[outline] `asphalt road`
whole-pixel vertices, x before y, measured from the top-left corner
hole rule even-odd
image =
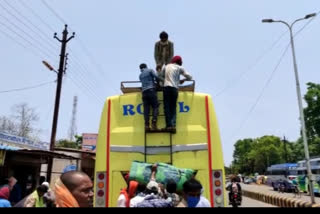
[[[270,204],[264,203],[260,201],[256,200],[246,197],[242,197],[242,205],[239,207],[277,207],[275,206]],[[228,205],[228,207],[233,207],[230,205]],[[227,194],[228,196],[228,191]]]
[[[241,207],[276,207],[273,205],[269,204],[258,201],[250,198],[244,197],[243,198],[243,199]]]

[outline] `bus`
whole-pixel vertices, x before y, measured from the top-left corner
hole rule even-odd
[[[280,183],[284,185],[285,191],[290,191],[294,190],[294,186],[293,186],[291,181],[296,178],[298,173],[297,169],[298,165],[297,163],[283,163],[285,164],[281,164],[271,165],[271,166],[267,168],[266,177],[267,175],[267,184],[271,186],[272,186],[275,191],[278,190],[279,185]]]
[[[169,163],[176,167],[193,169],[197,172],[195,178],[200,181],[204,189],[203,195],[210,201],[212,207],[224,207],[226,203],[224,161],[218,125],[211,96],[208,94],[194,92],[195,82],[193,81],[188,85],[180,87],[177,108],[177,121],[176,134],[159,130],[154,132],[145,132],[142,101],[141,82],[132,81],[130,82],[121,82],[121,89],[123,94],[107,98],[102,111],[97,143],[95,173],[94,188],[94,207],[116,207],[120,189],[126,187],[126,183],[123,176],[125,172],[129,172],[132,161],[139,161],[149,163]],[[163,94],[159,89],[158,94],[158,99],[160,103],[158,121],[158,128],[165,127],[165,118],[163,110]]]
[[[307,174],[307,172],[306,161],[304,160],[298,162],[298,169],[297,167],[298,175],[298,183],[300,190],[304,192],[309,193],[309,180]],[[313,190],[315,194],[319,194],[320,192],[320,158],[313,158],[311,159],[310,160],[311,170],[313,177],[313,185],[314,189]]]

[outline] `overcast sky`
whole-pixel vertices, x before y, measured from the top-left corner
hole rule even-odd
[[[289,34],[285,25],[279,23],[267,24],[260,23],[262,18],[280,19],[291,22],[308,14],[320,11],[320,0],[302,0],[228,0],[224,1],[210,0],[164,0],[160,1],[140,0],[67,0],[0,0],[0,38],[1,78],[0,91],[26,87],[54,81],[56,75],[44,67],[41,61],[45,60],[58,69],[60,43],[52,37],[55,31],[60,38],[65,22],[69,25],[69,32],[76,31],[76,38],[68,43],[69,60],[67,73],[63,84],[59,122],[57,135],[58,139],[67,137],[71,119],[73,96],[78,95],[77,127],[78,133],[97,133],[103,102],[108,96],[120,94],[120,82],[126,80],[138,80],[138,64],[145,62],[154,68],[153,49],[160,32],[165,29],[169,34],[169,39],[175,43],[175,53],[183,57],[185,67],[193,76],[196,81],[196,91],[212,94],[218,119],[223,147],[225,162],[228,166],[232,162],[233,146],[237,139],[267,135],[285,136],[292,142],[299,137],[299,115],[292,60],[291,48],[282,56],[289,42]],[[297,59],[302,91],[305,95],[307,82],[320,83],[319,66],[320,16],[310,20],[303,20],[294,26],[295,33],[303,28],[295,38]],[[36,109],[40,116],[37,127],[42,130],[41,137],[42,141],[49,141],[52,119],[55,90],[55,84],[51,83],[34,89],[1,94],[0,115],[9,115],[14,104],[25,102]]]

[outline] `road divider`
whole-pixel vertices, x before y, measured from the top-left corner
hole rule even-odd
[[[267,203],[280,207],[316,207],[320,208],[320,204],[313,204],[313,205],[309,202],[304,201],[293,198],[289,198],[284,196],[280,196],[275,194],[270,193],[266,193],[254,191],[242,190],[242,192],[243,196],[260,201],[266,203]]]

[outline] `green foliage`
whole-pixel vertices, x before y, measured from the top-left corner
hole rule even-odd
[[[75,135],[76,142],[79,148],[83,147],[82,146],[83,137],[78,135]]]
[[[59,140],[57,144],[56,143],[56,147],[63,148],[69,148],[76,149],[80,149],[80,147],[77,142],[70,141],[65,139],[61,139],[63,140]]]
[[[304,98],[307,104],[307,106],[304,110],[306,123],[307,135],[312,142],[315,138],[320,137],[320,84],[310,83],[311,82],[307,83],[308,87],[308,90]]]
[[[275,136],[264,136],[256,139],[249,138],[237,141],[234,146],[235,148],[233,155],[234,160],[231,166],[233,173],[252,174],[256,172],[260,173],[264,173],[269,165],[284,163],[294,163],[305,158],[304,145],[301,137],[295,142],[290,142],[283,140]],[[306,129],[308,138],[309,152],[311,157],[320,155],[320,84],[308,83],[308,90],[304,98],[308,106],[304,109],[306,125]]]
[[[266,172],[267,167],[274,164],[283,163],[291,161],[296,162],[295,158],[292,148],[294,143],[286,142],[282,141],[279,137],[273,136],[265,136],[255,139],[250,139],[238,140],[235,146],[234,155],[233,153],[234,160],[232,165],[235,169],[236,173],[246,174],[248,175],[257,172],[262,174]]]
[[[320,154],[320,84],[317,84],[309,82],[308,84],[307,82],[308,90],[304,98],[307,104],[307,106],[304,110],[306,126],[310,156],[319,156]]]

